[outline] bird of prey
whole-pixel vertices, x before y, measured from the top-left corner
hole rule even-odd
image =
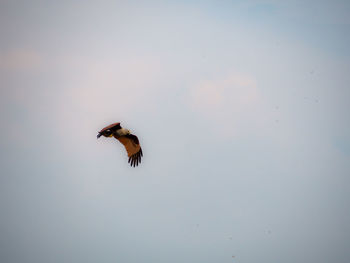
[[[98,133],[97,138],[102,137],[100,136],[109,137],[113,137],[120,141],[124,146],[127,152],[129,158],[128,163],[130,163],[130,165],[134,167],[141,163],[141,158],[143,155],[141,147],[138,139],[136,135],[131,134],[129,130],[121,127],[119,121],[118,123],[114,123],[104,128]]]

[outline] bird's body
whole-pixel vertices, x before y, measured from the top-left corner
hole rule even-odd
[[[138,139],[136,135],[131,134],[129,130],[127,129],[122,128],[119,123],[114,123],[104,128],[98,133],[97,138],[101,136],[108,137],[113,137],[120,141],[124,146],[127,152],[129,158],[128,162],[129,162],[131,166],[135,167],[136,166],[141,162],[141,158],[143,155],[141,147]]]
[[[116,131],[113,135],[115,138],[123,136],[130,134],[130,131],[126,129],[122,128],[118,130],[116,130]]]

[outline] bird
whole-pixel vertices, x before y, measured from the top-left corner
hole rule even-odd
[[[113,137],[123,144],[127,152],[127,154],[129,158],[128,162],[131,166],[132,167],[138,166],[139,163],[141,163],[141,157],[143,156],[142,149],[139,142],[138,137],[132,134],[131,134],[130,130],[121,127],[120,122],[119,122],[108,125],[104,128],[100,131],[99,131],[97,135],[97,139],[103,136],[108,138],[109,137]]]

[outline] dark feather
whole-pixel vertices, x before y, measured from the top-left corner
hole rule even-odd
[[[109,125],[102,129],[99,133],[103,133],[105,131],[109,129],[109,130],[114,131],[121,129],[120,123],[118,122],[119,123],[114,123],[110,125]]]
[[[135,144],[139,144],[139,142],[138,137],[132,134],[127,134],[129,135],[125,135],[125,137],[131,139]]]

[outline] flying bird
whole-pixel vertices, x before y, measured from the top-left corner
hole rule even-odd
[[[107,137],[113,137],[123,144],[127,152],[129,158],[128,163],[130,163],[130,165],[134,167],[141,163],[141,158],[143,155],[141,147],[138,139],[136,135],[131,134],[129,130],[121,127],[119,121],[118,123],[114,123],[104,128],[98,133],[97,138],[97,139],[102,136]]]

